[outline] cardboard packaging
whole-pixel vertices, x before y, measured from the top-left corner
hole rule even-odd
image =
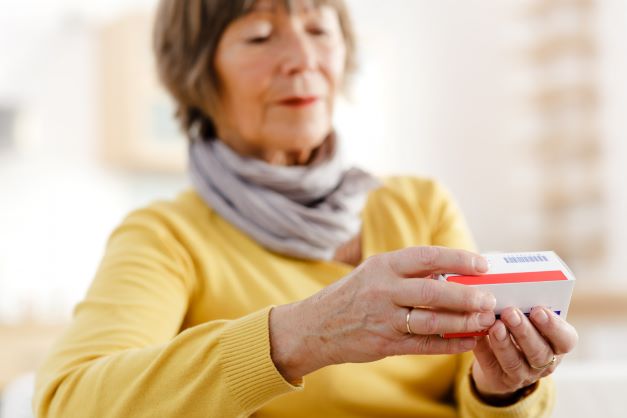
[[[489,266],[488,272],[478,276],[466,276],[454,274],[439,275],[439,280],[458,283],[476,287],[492,293],[496,299],[495,313],[498,319],[501,312],[508,307],[518,307],[527,317],[534,306],[543,306],[552,310],[562,318],[566,318],[575,281],[574,274],[554,251],[540,251],[538,252],[496,253],[481,254],[487,259]],[[453,338],[486,335],[488,330],[471,333],[455,333],[443,334],[442,338]]]

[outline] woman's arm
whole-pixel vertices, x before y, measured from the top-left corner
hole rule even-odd
[[[144,212],[130,216],[112,235],[95,279],[84,301],[77,306],[71,325],[38,373],[34,406],[37,417],[68,417],[247,416],[273,397],[298,389],[285,381],[275,368],[270,356],[268,322],[270,307],[241,318],[208,322],[178,333],[194,291],[194,270],[188,256],[168,230],[152,215]]]

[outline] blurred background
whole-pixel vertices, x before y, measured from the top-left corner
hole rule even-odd
[[[380,175],[405,173],[438,178],[451,190],[463,210],[482,251],[555,250],[571,267],[578,279],[569,318],[578,328],[582,341],[556,373],[559,395],[555,417],[620,416],[627,384],[627,270],[623,262],[627,253],[627,68],[627,3],[623,0],[464,0],[386,0],[348,0],[358,35],[360,68],[349,95],[341,100],[335,120],[349,161]],[[173,106],[156,81],[150,46],[151,22],[156,0],[0,0],[0,391],[4,390],[0,417],[22,416],[23,406],[16,400],[32,383],[27,373],[35,369],[49,346],[69,320],[73,306],[83,296],[99,263],[108,235],[127,212],[157,199],[170,199],[187,186],[185,141],[172,118]]]

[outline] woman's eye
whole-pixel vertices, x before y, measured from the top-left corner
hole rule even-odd
[[[256,36],[248,39],[247,38],[247,43],[252,44],[261,44],[269,40],[270,36]]]
[[[310,34],[318,36],[326,35],[328,32],[325,28],[321,27],[313,27],[308,30],[308,31]]]

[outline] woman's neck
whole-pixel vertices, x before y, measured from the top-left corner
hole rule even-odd
[[[309,148],[297,150],[286,150],[268,149],[252,146],[244,141],[236,139],[230,135],[219,136],[221,141],[238,154],[242,156],[254,158],[267,162],[268,164],[280,166],[301,166],[308,165],[321,158],[325,158],[332,152],[335,140],[332,133],[321,144],[313,148]]]
[[[288,166],[301,165],[308,165],[315,150],[308,149],[294,152],[276,151],[270,151],[262,152],[260,158],[268,163],[272,165]]]

